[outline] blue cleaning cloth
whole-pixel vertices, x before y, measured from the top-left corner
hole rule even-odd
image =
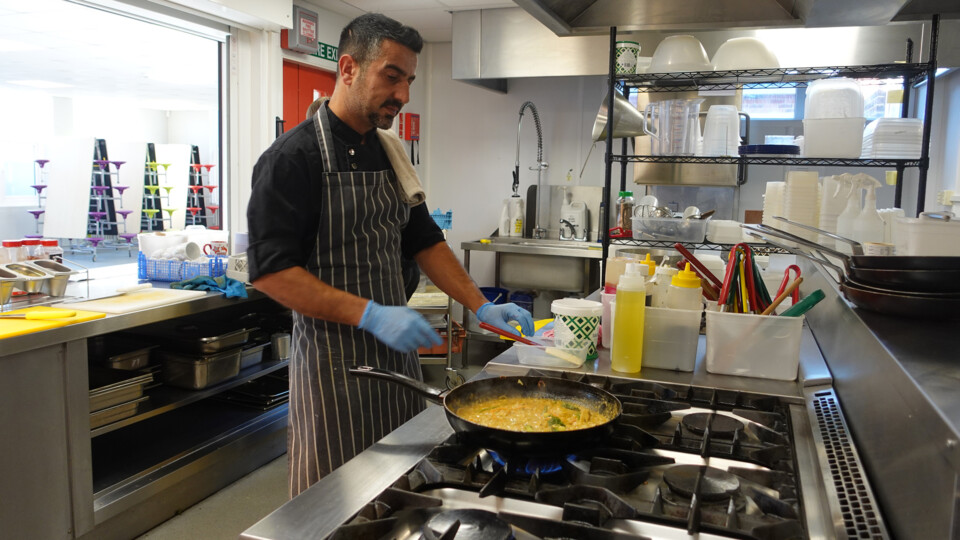
[[[234,279],[224,276],[216,277],[200,276],[191,279],[173,283],[169,287],[176,289],[211,291],[222,292],[228,298],[247,298],[246,288],[244,284]]]

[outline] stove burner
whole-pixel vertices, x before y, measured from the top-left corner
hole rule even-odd
[[[507,459],[496,452],[491,450],[487,450],[493,461],[507,469],[507,472],[512,474],[521,473],[529,475],[533,475],[539,471],[542,474],[549,474],[561,470],[563,462],[568,458],[515,458]]]
[[[512,529],[509,524],[499,519],[495,513],[484,510],[466,509],[444,511],[432,517],[424,526],[424,537],[429,539],[431,535],[438,538],[455,538],[459,540],[510,540],[515,538]]]
[[[709,413],[693,413],[684,416],[681,421],[682,425],[692,432],[698,435],[703,435],[706,431],[709,423],[710,432],[712,437],[731,439],[745,428],[744,424],[738,420],[724,415]]]
[[[668,468],[663,474],[663,479],[670,489],[677,494],[686,497],[691,498],[697,489],[698,479],[700,484],[698,494],[703,501],[720,501],[728,498],[738,490],[740,486],[739,479],[734,475],[726,471],[717,468],[692,465],[676,465]]]

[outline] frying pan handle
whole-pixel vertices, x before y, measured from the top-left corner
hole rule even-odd
[[[787,219],[781,216],[774,216],[772,218],[803,229],[818,233],[822,235],[851,245],[854,255],[863,255],[862,246],[860,242],[814,227]]]
[[[804,238],[764,224],[744,224],[740,227],[750,230],[753,230],[761,233],[797,243],[812,249],[840,258],[845,261],[849,261],[850,257],[846,254],[836,250],[822,245]]]
[[[817,263],[828,266],[836,271],[841,276],[845,275],[843,269],[826,260],[823,258],[817,257],[798,249],[789,247],[773,240],[755,230],[748,228],[747,233],[750,236],[763,240],[773,246],[784,250],[795,255],[803,257]],[[840,281],[835,279],[839,286]]]
[[[408,388],[420,394],[424,397],[434,402],[442,404],[443,400],[444,391],[433,387],[406,375],[370,366],[355,366],[348,369],[349,373],[356,376],[373,378],[395,383]]]

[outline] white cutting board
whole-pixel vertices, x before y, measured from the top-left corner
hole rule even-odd
[[[75,303],[63,304],[73,310],[81,310],[115,314],[127,313],[154,307],[176,303],[206,295],[207,291],[150,288],[116,296]]]

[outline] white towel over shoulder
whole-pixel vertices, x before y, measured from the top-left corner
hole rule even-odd
[[[378,136],[401,186],[403,202],[411,206],[417,206],[425,201],[425,193],[417,173],[405,151],[403,143],[395,132],[391,130],[377,129]]]

